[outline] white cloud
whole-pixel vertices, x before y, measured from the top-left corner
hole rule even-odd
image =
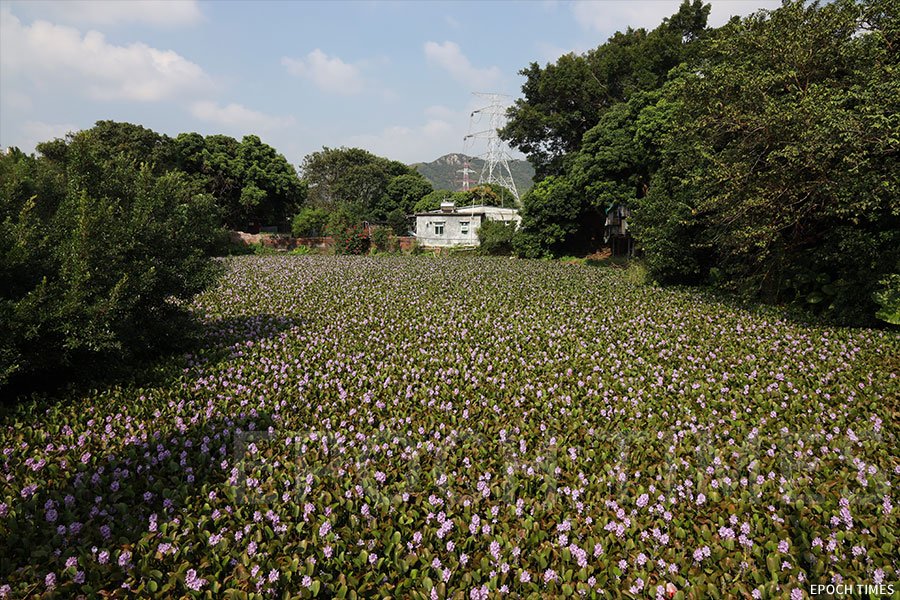
[[[712,7],[708,21],[708,26],[718,27],[725,24],[733,15],[746,16],[760,9],[773,10],[778,8],[782,5],[780,0],[737,0],[721,1],[716,2],[712,1]]]
[[[321,50],[317,48],[301,59],[283,57],[281,63],[291,74],[309,79],[320,89],[326,92],[347,95],[351,95],[359,93],[363,90],[364,84],[359,68],[352,64],[346,63],[338,57],[330,57]]]
[[[417,125],[405,125],[397,124],[383,129],[379,132],[353,136],[342,141],[342,145],[367,149],[373,153],[409,164],[415,162],[428,162],[449,153],[466,152],[475,155],[483,154],[486,150],[484,139],[464,141],[464,137],[469,133],[471,111],[484,107],[484,99],[473,97],[459,111],[443,105],[433,105],[424,109],[423,117]],[[476,121],[471,125],[476,130],[484,129],[484,121]],[[523,158],[520,153],[512,151],[513,158]]]
[[[22,7],[28,10],[40,9],[41,14],[54,20],[75,24],[100,25],[114,25],[122,23],[139,23],[165,27],[189,25],[200,22],[203,18],[199,3],[195,0],[54,0],[38,3],[23,3]]]
[[[69,123],[63,124],[56,124],[30,120],[22,123],[18,137],[21,151],[28,153],[33,152],[37,144],[59,138],[64,138],[68,133],[78,131],[82,128]]]
[[[9,73],[20,73],[41,87],[48,87],[52,84],[65,84],[67,92],[76,91],[100,100],[117,100],[156,101],[207,88],[211,85],[210,79],[199,66],[171,50],[160,50],[139,42],[121,46],[108,43],[101,32],[90,31],[82,36],[78,30],[38,20],[27,26],[5,8],[0,16],[0,66]]]
[[[348,138],[343,145],[363,148],[375,154],[406,163],[429,161],[447,153],[461,151],[463,131],[455,131],[453,126],[448,122],[439,120],[429,120],[425,123],[416,127],[398,126],[390,126],[377,133],[357,135]]]
[[[428,62],[436,65],[447,71],[457,82],[467,85],[471,90],[484,91],[490,91],[500,83],[502,72],[498,67],[476,68],[462,52],[458,44],[448,41],[441,44],[429,40],[424,46],[425,55]]]
[[[3,90],[0,94],[0,106],[11,109],[26,112],[30,111],[33,107],[33,102],[30,96],[24,93],[14,90]]]
[[[448,107],[441,105],[433,105],[425,109],[424,113],[427,117],[435,119],[450,120],[458,117],[458,113]]]
[[[239,130],[243,132],[254,132],[272,130],[293,125],[295,121],[293,117],[272,116],[261,112],[250,109],[240,104],[233,103],[223,106],[211,101],[200,101],[192,104],[190,109],[193,116],[204,121],[211,122],[235,130]]]
[[[429,161],[448,153],[461,151],[463,146],[463,137],[466,133],[467,122],[466,115],[444,106],[431,106],[424,110],[425,121],[415,126],[396,125],[387,127],[377,133],[358,135],[348,138],[343,145],[364,148],[376,154],[406,163]]]
[[[576,22],[584,28],[610,35],[616,31],[624,31],[627,27],[652,29],[658,26],[664,18],[669,17],[678,12],[681,0],[602,1],[594,0],[576,0],[571,6]],[[721,26],[733,15],[747,15],[761,8],[773,9],[781,5],[780,0],[713,0],[711,13],[708,21],[710,26]]]
[[[535,45],[541,61],[549,63],[554,63],[562,56],[570,53],[581,54],[587,51],[586,50],[578,47],[570,47],[568,48],[545,42],[537,42]]]

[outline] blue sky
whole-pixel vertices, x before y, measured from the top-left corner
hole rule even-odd
[[[305,155],[323,147],[357,146],[403,162],[430,161],[445,153],[462,151],[471,110],[480,104],[471,92],[496,92],[518,97],[523,80],[518,71],[533,61],[543,64],[569,51],[583,52],[604,42],[612,33],[630,26],[651,28],[678,10],[679,0],[479,2],[265,2],[166,0],[33,0],[26,2],[0,0],[0,145],[31,151],[36,143],[109,119],[137,123],[169,135],[190,131],[241,136],[254,132],[297,165]],[[714,0],[711,24],[723,24],[730,15],[779,6],[778,0]]]

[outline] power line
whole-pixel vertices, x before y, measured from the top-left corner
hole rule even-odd
[[[508,145],[500,138],[499,131],[506,123],[506,111],[510,105],[509,96],[495,93],[473,93],[477,97],[485,100],[486,105],[470,113],[469,133],[464,137],[464,155],[471,155],[475,145],[482,140],[483,146],[479,143],[479,150],[484,146],[485,151],[477,155],[485,161],[478,181],[478,185],[495,184],[507,189],[511,192],[515,200],[516,206],[520,206],[520,198],[509,165],[511,158]],[[467,162],[464,168],[464,189],[467,189],[465,179],[470,171]],[[480,127],[484,129],[475,130]],[[501,206],[503,201],[501,196]]]

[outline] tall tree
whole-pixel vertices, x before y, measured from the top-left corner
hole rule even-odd
[[[639,204],[634,216],[651,265],[661,278],[679,278],[670,261],[660,255],[672,247],[695,247],[685,255],[696,277],[709,271],[722,277],[727,287],[772,301],[800,301],[846,321],[861,321],[874,313],[872,297],[876,285],[886,274],[900,272],[900,125],[900,78],[898,74],[897,16],[886,1],[837,0],[827,4],[791,2],[772,12],[762,11],[726,26],[711,40],[706,53],[675,90],[679,109],[674,113],[677,123],[668,139],[665,162],[645,202]],[[694,231],[692,239],[682,238],[688,228]]]
[[[211,282],[216,269],[207,256],[219,239],[219,216],[211,197],[197,193],[183,173],[173,170],[158,174],[148,162],[139,163],[126,151],[110,151],[110,142],[89,129],[49,145],[53,155],[36,158],[17,152],[0,155],[0,298],[0,386],[17,377],[58,376],[69,367],[87,368],[102,364],[104,372],[111,364],[177,339],[188,315],[185,306],[191,297]]]
[[[431,191],[428,182],[413,169],[399,162],[380,157],[359,148],[326,148],[306,156],[301,166],[301,172],[309,190],[309,203],[314,206],[334,210],[345,207],[360,220],[384,220],[390,212],[398,208],[411,210],[419,198],[411,199],[422,191],[424,196]]]
[[[509,112],[509,122],[500,134],[513,145],[524,152],[536,170],[536,179],[564,173],[566,156],[579,150],[585,133],[596,125],[603,114],[617,103],[628,100],[635,93],[659,88],[665,82],[668,72],[692,54],[694,43],[704,35],[710,6],[699,0],[684,0],[678,12],[649,33],[643,29],[629,29],[615,34],[604,44],[582,55],[568,54],[542,68],[534,62],[520,72],[527,79],[522,87],[524,98],[517,100]]]
[[[286,228],[290,220],[305,200],[305,189],[295,170],[282,155],[253,135],[246,136],[239,142],[230,136],[218,135],[202,136],[196,133],[185,133],[175,137],[174,144],[178,167],[193,177],[195,181],[214,197],[223,210],[226,224],[233,229],[243,229],[250,225],[275,225]]]

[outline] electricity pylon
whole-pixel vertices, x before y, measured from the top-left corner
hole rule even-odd
[[[509,165],[510,155],[508,147],[500,137],[498,131],[506,124],[506,111],[509,105],[509,96],[493,93],[473,93],[476,97],[484,99],[487,105],[473,111],[470,116],[469,132],[464,139],[464,154],[470,155],[477,140],[485,140],[486,150],[477,156],[485,161],[478,181],[479,185],[486,184],[497,184],[509,190],[513,195],[516,205],[520,207],[520,198]],[[477,129],[486,125],[485,129]]]

